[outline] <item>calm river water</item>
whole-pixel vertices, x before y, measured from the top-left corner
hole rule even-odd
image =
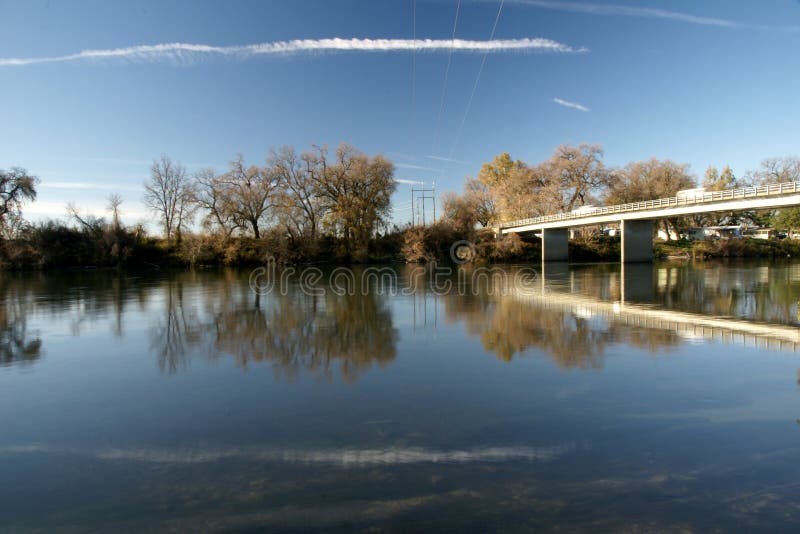
[[[800,524],[800,321],[800,263],[672,264],[620,269],[619,265],[554,265],[536,276],[511,265],[477,277],[475,267],[437,278],[403,265],[377,274],[316,272],[313,285],[293,275],[256,293],[249,270],[129,274],[102,272],[19,275],[4,273],[0,283],[0,531],[75,531],[418,530],[505,531],[528,530],[792,530]]]

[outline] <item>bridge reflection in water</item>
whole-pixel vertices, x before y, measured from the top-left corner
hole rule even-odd
[[[48,350],[46,332],[55,329],[80,338],[87,328],[108,328],[117,339],[129,336],[128,330],[145,329],[148,349],[163,373],[170,374],[189,369],[192,359],[215,361],[231,359],[244,369],[254,364],[271,365],[280,379],[293,381],[304,375],[352,383],[371,368],[393,365],[403,336],[430,338],[431,343],[440,343],[437,330],[448,333],[459,322],[470,336],[479,337],[484,350],[506,361],[530,350],[540,350],[562,367],[600,368],[608,348],[628,346],[654,353],[672,350],[686,343],[716,341],[753,347],[797,352],[800,344],[798,305],[800,298],[800,264],[627,264],[569,265],[549,262],[529,287],[508,286],[508,281],[520,281],[513,267],[492,267],[499,276],[463,277],[475,286],[440,295],[424,284],[425,273],[415,266],[397,267],[397,288],[414,290],[399,296],[375,289],[366,293],[310,295],[293,285],[286,294],[258,295],[252,292],[242,271],[172,273],[143,280],[112,273],[67,273],[46,276],[6,277],[0,285],[0,366],[35,365]],[[462,266],[456,275],[478,271],[476,267]]]
[[[505,361],[538,351],[552,358],[558,366],[566,368],[598,368],[603,366],[606,354],[630,347],[656,354],[673,351],[692,343],[729,343],[769,350],[797,351],[800,344],[798,305],[800,298],[800,265],[769,265],[720,264],[624,265],[617,264],[573,265],[547,263],[533,286],[501,286],[503,277],[494,278],[491,290],[476,287],[466,295],[441,299],[445,323],[463,322],[469,335],[479,337],[485,349]],[[508,280],[516,280],[510,267]]]
[[[611,276],[609,282],[611,293],[604,298],[596,298],[581,292],[581,285],[576,278],[576,272],[564,263],[549,263],[542,266],[539,291],[532,291],[520,288],[513,292],[514,298],[529,303],[537,309],[562,312],[582,317],[598,317],[608,321],[636,327],[671,331],[685,339],[709,339],[775,350],[785,350],[797,352],[800,347],[800,329],[796,326],[748,320],[727,316],[720,316],[669,309],[655,304],[657,280],[663,285],[671,269],[638,264],[621,264],[618,278]]]

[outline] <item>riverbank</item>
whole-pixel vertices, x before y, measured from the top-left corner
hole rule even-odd
[[[112,228],[105,226],[74,227],[54,222],[50,222],[28,228],[14,239],[0,239],[0,269],[25,271],[85,268],[148,268],[210,266],[242,266],[261,265],[270,258],[282,264],[319,263],[349,264],[354,263],[381,263],[402,261],[401,252],[403,233],[399,231],[374,236],[364,248],[354,249],[349,241],[325,235],[315,239],[293,239],[277,231],[266,231],[260,238],[229,236],[218,234],[185,234],[171,241],[148,235],[139,228]]]
[[[685,241],[657,242],[654,247],[655,257],[662,259],[697,259],[734,258],[800,258],[800,241],[787,239],[773,240],[743,238],[739,239],[733,239],[709,241]]]
[[[137,229],[121,228],[78,228],[52,223],[34,227],[16,239],[0,240],[0,268],[7,270],[37,270],[99,268],[147,268],[213,266],[259,266],[269,259],[284,264],[348,264],[452,262],[454,243],[467,244],[474,261],[485,263],[533,263],[541,260],[541,246],[537,237],[512,234],[497,240],[491,231],[460,230],[447,223],[441,222],[429,226],[398,228],[372,237],[364,248],[353,250],[347,240],[328,235],[312,239],[294,239],[276,231],[267,233],[259,239],[211,234],[185,234],[179,241],[169,242],[161,238],[149,236]],[[714,241],[687,241],[655,242],[653,255],[658,259],[768,258],[800,257],[800,241],[787,240],[763,240],[746,238]],[[571,240],[569,244],[570,261],[577,262],[619,261],[620,253],[620,238],[596,235]]]

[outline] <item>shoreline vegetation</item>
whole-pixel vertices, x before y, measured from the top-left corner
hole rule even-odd
[[[325,147],[314,147],[300,154],[290,147],[271,150],[264,166],[248,165],[240,154],[223,174],[207,168],[190,175],[182,165],[165,155],[154,161],[143,187],[143,202],[160,222],[161,236],[151,235],[144,224],[127,225],[122,222],[122,199],[117,195],[108,196],[108,217],[84,215],[78,206],[68,205],[65,219],[30,222],[22,219],[23,204],[35,200],[38,179],[19,167],[0,172],[0,270],[31,270],[97,268],[141,268],[263,265],[269,257],[282,264],[339,264],[450,261],[450,245],[459,241],[472,242],[477,262],[539,262],[541,245],[536,237],[511,234],[497,240],[490,228],[499,221],[573,210],[585,206],[630,202],[676,195],[677,191],[698,185],[687,165],[654,158],[615,169],[604,166],[601,147],[595,145],[559,146],[548,160],[532,165],[502,153],[482,166],[476,177],[466,178],[463,192],[442,195],[443,216],[431,225],[399,225],[392,221],[391,198],[397,187],[393,163],[382,155],[369,156],[344,143],[332,153]],[[656,259],[764,258],[800,258],[800,241],[745,238],[704,241],[672,240],[655,242]],[[666,236],[680,235],[680,228],[738,224],[800,230],[800,207],[758,212],[712,214],[659,221],[659,230]],[[753,184],[800,181],[800,157],[764,159],[760,168],[738,179],[727,165],[721,172],[709,166],[701,183],[706,190],[719,190]],[[602,228],[587,228],[569,242],[571,262],[617,261],[620,249],[619,237],[605,235]]]
[[[51,224],[45,224],[32,229],[29,237],[3,241],[1,270],[107,269],[151,269],[232,266],[247,267],[264,265],[268,258],[274,258],[279,264],[292,265],[304,264],[329,265],[450,262],[450,247],[453,242],[467,240],[473,243],[476,263],[535,263],[541,261],[540,244],[536,238],[507,238],[499,241],[489,232],[466,235],[445,224],[400,229],[374,239],[368,243],[368,253],[355,262],[350,258],[336,255],[341,245],[331,238],[320,242],[313,256],[292,251],[278,236],[269,234],[257,240],[250,237],[238,237],[222,240],[212,235],[188,235],[179,243],[167,244],[165,239],[139,234],[134,230],[121,229],[117,232],[95,232]],[[800,241],[741,238],[715,241],[661,241],[654,244],[655,259],[665,261],[758,258],[800,258]],[[569,240],[570,263],[619,262],[620,237],[596,236]]]

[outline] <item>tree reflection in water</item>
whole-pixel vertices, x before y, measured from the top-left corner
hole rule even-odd
[[[611,344],[624,342],[653,352],[678,345],[682,339],[672,331],[650,328],[633,327],[596,317],[587,309],[564,310],[546,307],[547,298],[539,302],[516,298],[512,295],[501,296],[501,288],[495,287],[489,292],[467,290],[464,297],[445,299],[445,314],[449,321],[465,321],[469,334],[480,337],[484,349],[495,354],[499,360],[509,361],[531,349],[537,349],[546,353],[562,368],[578,368],[585,369],[602,367],[606,348]],[[613,271],[613,267],[603,265],[588,269],[572,268],[551,285],[549,281],[544,280],[547,291],[559,291],[566,294],[573,292],[592,296],[597,295],[598,301],[619,298],[619,273]]]
[[[529,302],[519,301],[506,297],[485,308],[485,313],[475,313],[474,302],[470,304],[469,300],[449,299],[445,301],[445,312],[449,320],[464,320],[467,324],[469,333],[480,337],[484,349],[495,354],[500,360],[509,361],[531,349],[537,349],[546,353],[562,368],[602,368],[604,352],[609,345],[622,342],[654,352],[676,346],[681,342],[681,338],[672,331],[649,328],[633,327],[612,322],[606,322],[587,315],[578,310],[571,312],[540,307]],[[467,304],[467,309],[462,308],[462,304]]]
[[[185,303],[185,291],[183,281],[179,279],[175,281],[165,281],[162,287],[164,298],[164,307],[161,313],[162,319],[150,329],[150,350],[156,354],[159,368],[162,372],[171,373],[186,369],[189,363],[189,350],[201,344],[204,337],[204,326],[194,307]]]
[[[28,320],[32,299],[31,294],[22,294],[4,287],[3,297],[0,301],[0,365],[6,365],[36,361],[42,356],[42,342],[40,338],[28,330]]]
[[[784,264],[766,265],[749,262],[727,264],[711,264],[701,268],[688,264],[661,266],[656,269],[658,303],[668,307],[717,316],[742,317],[751,320],[776,324],[799,325],[798,306],[800,299],[800,264]]]
[[[626,324],[620,321],[599,316],[579,305],[558,307],[550,305],[546,297],[536,300],[492,296],[476,292],[479,296],[445,299],[445,312],[449,319],[464,321],[470,334],[480,337],[485,350],[493,352],[500,360],[507,361],[531,348],[546,352],[563,368],[596,368],[602,366],[603,356],[610,345],[620,343],[654,352],[676,347],[686,340],[671,329]],[[800,319],[798,304],[800,297],[800,266],[782,266],[778,267],[718,264],[698,265],[679,264],[652,267],[653,271],[639,281],[649,286],[637,294],[651,294],[649,302],[660,309],[695,313],[722,320],[733,318],[769,324],[797,326]],[[621,299],[623,282],[619,266],[604,265],[600,266],[571,266],[552,281],[545,279],[543,287],[554,294],[583,296],[585,301],[612,302]]]
[[[392,323],[392,317],[381,295],[368,294],[309,296],[297,290],[284,295],[278,293],[262,297],[254,293],[238,278],[224,278],[210,283],[213,287],[186,299],[184,285],[179,282],[168,282],[162,289],[165,295],[161,318],[150,330],[151,350],[157,355],[161,371],[172,372],[185,368],[192,351],[206,353],[212,360],[231,355],[238,365],[245,368],[254,363],[272,363],[278,376],[295,381],[303,371],[332,381],[338,372],[344,382],[352,382],[373,365],[385,365],[396,357],[397,332]]]
[[[247,272],[225,270],[127,275],[113,272],[37,273],[22,276],[6,275],[0,282],[0,365],[37,361],[43,353],[47,338],[30,331],[30,317],[34,312],[47,320],[41,324],[66,324],[75,337],[98,328],[108,328],[114,336],[123,337],[141,321],[145,321],[148,346],[163,373],[175,373],[189,366],[193,357],[216,359],[231,357],[243,369],[255,363],[272,364],[278,376],[293,381],[304,371],[331,381],[339,374],[343,381],[352,382],[374,365],[383,366],[396,358],[399,335],[393,324],[392,308],[413,314],[411,300],[379,293],[338,295],[327,290],[324,295],[310,296],[295,287],[285,295],[275,293],[259,297],[248,288]],[[480,339],[484,348],[505,362],[533,348],[544,352],[564,368],[598,368],[612,345],[625,344],[656,352],[680,345],[684,338],[670,329],[632,325],[615,320],[613,314],[597,315],[579,306],[558,306],[495,294],[483,289],[439,297],[432,304],[450,322],[462,322],[469,334]],[[762,265],[712,263],[695,265],[675,264],[655,265],[648,283],[652,284],[652,305],[660,310],[690,312],[724,320],[728,318],[798,327],[798,303],[800,299],[800,265]],[[606,303],[621,299],[622,277],[618,265],[572,266],[558,277],[551,289],[560,294],[572,294]],[[400,284],[418,287],[414,303],[425,296],[426,289],[414,268],[400,273]]]

